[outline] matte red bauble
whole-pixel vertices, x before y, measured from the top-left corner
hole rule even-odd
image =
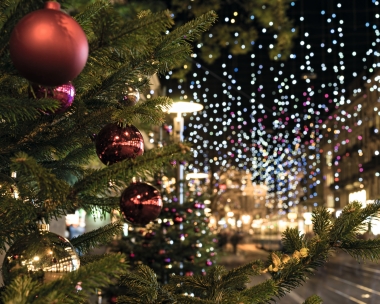
[[[125,189],[122,194],[120,200],[120,208],[122,213],[125,220],[130,223],[136,225],[140,225],[144,226],[158,217],[161,211],[163,205],[160,193],[158,189],[149,184],[140,182],[135,182]]]
[[[132,125],[124,127],[119,126],[115,123],[111,123],[104,127],[95,138],[95,142],[96,152],[99,158],[104,164],[109,165],[122,161],[128,158],[134,158],[143,154],[144,150],[144,141],[141,133],[136,127]]]
[[[13,30],[10,39],[10,55],[14,65],[21,75],[30,81],[36,83],[46,86],[58,86],[66,83],[77,77],[84,67],[87,61],[89,48],[86,36],[79,24],[70,16],[60,10],[60,4],[57,2],[49,1],[45,3],[45,8],[30,13],[20,20]]]
[[[71,82],[54,88],[49,88],[38,85],[33,83],[32,87],[34,94],[37,99],[44,98],[52,98],[58,100],[61,104],[60,108],[56,109],[54,113],[63,113],[71,106],[75,96],[75,89]],[[52,114],[50,111],[47,115],[48,114]]]

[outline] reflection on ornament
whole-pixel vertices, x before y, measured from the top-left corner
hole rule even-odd
[[[124,95],[120,102],[121,103],[126,106],[132,106],[136,104],[139,100],[140,98],[140,94],[138,89],[134,89],[133,87],[127,87],[126,92],[125,90]]]
[[[110,123],[103,128],[95,138],[96,153],[101,161],[106,165],[110,165],[128,158],[134,158],[143,154],[144,150],[144,140],[140,131],[136,127],[132,125],[124,127],[120,127],[115,123]]]
[[[39,232],[28,235],[19,239],[11,246],[7,252],[3,263],[2,272],[5,284],[8,284],[16,277],[20,275],[28,275],[41,283],[48,283],[60,278],[65,274],[77,270],[80,265],[80,260],[74,248],[66,238],[48,231],[39,231]]]
[[[161,211],[163,205],[160,193],[158,189],[149,184],[140,182],[134,182],[128,187],[124,190],[121,196],[120,201],[120,208],[123,215],[126,221],[132,224],[136,225],[140,225],[144,226],[158,217]]]
[[[32,84],[32,88],[33,92],[30,92],[29,96],[34,98],[33,93],[37,99],[44,98],[52,98],[58,100],[61,104],[60,108],[57,109],[53,112],[56,114],[65,112],[72,104],[74,100],[75,94],[75,89],[71,82],[54,88],[50,88],[41,86],[36,84]],[[52,112],[46,112],[46,114],[52,114]]]

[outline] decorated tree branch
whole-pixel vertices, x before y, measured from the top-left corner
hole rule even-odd
[[[380,200],[363,208],[361,204],[356,202],[348,205],[344,208],[342,214],[336,220],[323,206],[313,211],[313,229],[315,236],[308,238],[297,230],[288,228],[283,234],[282,242],[284,246],[284,252],[272,252],[266,261],[253,261],[243,266],[230,270],[221,266],[217,266],[208,271],[205,276],[200,275],[183,277],[174,274],[167,285],[157,288],[151,282],[144,287],[140,286],[141,294],[152,295],[143,302],[138,302],[138,294],[129,291],[125,283],[131,281],[133,274],[127,274],[120,283],[124,288],[124,295],[120,297],[120,303],[187,303],[191,304],[226,303],[270,303],[274,300],[282,297],[292,290],[302,285],[317,269],[325,264],[333,253],[346,252],[359,261],[378,261],[380,257],[380,240],[358,240],[358,232],[366,225],[365,221],[369,216],[373,220],[378,220],[380,208]],[[247,287],[250,277],[269,273],[270,277],[259,284],[251,287]],[[316,294],[305,300],[304,304],[317,304],[322,303],[322,299]],[[139,271],[144,272],[150,271],[145,266],[141,266]],[[152,288],[156,290],[164,290],[165,292],[152,294]],[[156,282],[155,277],[151,275],[152,280]]]

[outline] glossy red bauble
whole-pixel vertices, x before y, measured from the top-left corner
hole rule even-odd
[[[135,182],[125,189],[122,194],[120,200],[120,209],[123,216],[126,221],[134,225],[144,226],[158,217],[161,211],[163,205],[160,193],[158,189],[149,184],[140,182]]]
[[[9,44],[10,50],[10,55],[14,65],[21,75],[31,82],[46,86],[58,86],[66,83],[77,77],[84,67],[87,61],[89,48],[87,39],[85,34],[80,26],[72,17],[60,10],[60,4],[57,2],[49,1],[45,3],[45,8],[30,13],[21,19],[12,31]]]
[[[124,127],[119,126],[115,123],[111,123],[104,127],[95,138],[95,142],[96,152],[100,160],[107,165],[111,165],[129,158],[130,159],[143,154],[144,150],[144,141],[141,133],[136,127],[132,125]]]

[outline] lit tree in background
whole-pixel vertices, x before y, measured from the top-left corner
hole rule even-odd
[[[145,227],[135,227],[131,226],[126,237],[119,241],[115,242],[114,251],[120,251],[124,253],[129,257],[132,269],[135,269],[142,264],[146,265],[153,269],[158,277],[158,281],[162,283],[167,283],[171,274],[186,276],[201,275],[205,275],[211,266],[215,264],[217,252],[217,239],[216,234],[212,233],[209,226],[209,213],[205,212],[208,201],[199,189],[196,191],[187,191],[184,204],[180,204],[178,199],[175,194],[174,187],[170,187],[168,181],[164,181],[164,187],[162,194],[164,206],[158,219],[151,224]]]

